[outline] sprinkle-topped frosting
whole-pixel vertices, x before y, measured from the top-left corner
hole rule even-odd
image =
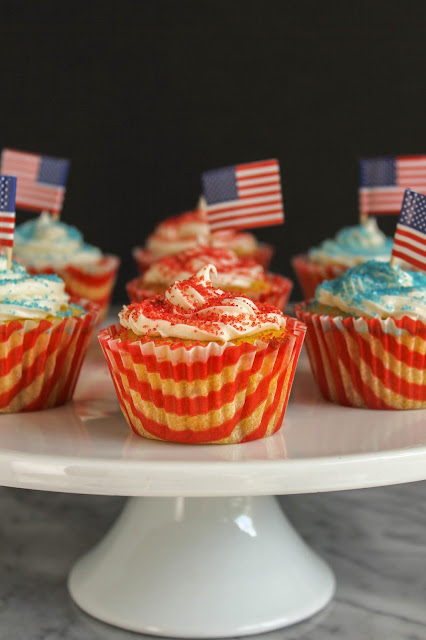
[[[240,256],[251,255],[257,250],[257,241],[254,235],[248,232],[237,232],[233,230],[219,230],[221,231],[216,231],[211,234],[210,243],[213,247],[228,249],[234,251]]]
[[[158,225],[152,234],[148,237],[146,245],[147,249],[157,258],[171,255],[195,246],[201,243],[205,244],[209,235],[209,227],[206,219],[204,218],[201,210],[194,210],[185,212],[177,216],[172,217],[165,220]]]
[[[378,260],[389,260],[392,248],[393,239],[386,237],[384,233],[379,229],[375,218],[370,217],[366,222],[362,224],[344,228],[338,232],[335,238],[326,240],[317,248],[311,249],[308,253],[310,261],[320,264],[337,264],[350,267],[365,261],[373,259]]]
[[[391,267],[388,263],[376,261],[369,261],[347,270],[341,277],[321,283],[317,288],[314,302],[329,307],[336,308],[349,315],[381,318],[392,317],[397,319],[406,316],[426,320],[426,273],[422,272],[403,271],[400,266]]]
[[[167,219],[160,223],[148,238],[146,244],[146,249],[157,259],[176,254],[199,245],[209,245],[213,247],[230,249],[241,255],[251,254],[256,251],[257,243],[255,236],[246,232],[236,232],[232,230],[218,231],[211,234],[205,211],[199,208]]]
[[[207,264],[213,264],[217,270],[217,276],[214,281],[216,286],[249,289],[255,281],[263,281],[266,276],[264,269],[253,260],[246,258],[240,258],[230,250],[205,246],[199,246],[173,256],[165,257],[153,263],[143,276],[143,286],[161,285],[167,287],[177,280],[185,280],[189,278]]]
[[[14,319],[41,319],[50,316],[64,317],[76,313],[68,308],[69,295],[65,293],[64,282],[56,275],[42,275],[30,276],[23,266],[13,260],[11,269],[7,269],[5,256],[0,255],[0,321],[6,321]]]
[[[168,288],[163,296],[156,296],[140,303],[135,302],[123,308],[119,315],[121,325],[139,335],[157,336],[187,340],[227,342],[238,338],[251,336],[264,331],[281,330],[285,327],[285,319],[279,310],[269,305],[257,304],[245,297],[231,294],[213,286],[211,280],[211,274],[216,275],[216,266],[208,264],[187,280],[176,282]]]
[[[60,221],[55,219],[49,214],[44,212],[37,218],[31,220],[17,227],[15,231],[14,246],[14,253],[19,258],[29,267],[39,270],[47,268],[60,269],[68,265],[90,265],[100,260],[102,256],[101,250],[84,242],[82,234],[73,226],[67,225]]]

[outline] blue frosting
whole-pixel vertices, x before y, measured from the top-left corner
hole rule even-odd
[[[65,293],[63,280],[55,274],[43,275],[29,275],[23,265],[12,260],[11,268],[7,269],[6,258],[0,255],[0,321],[16,318],[30,318],[37,319],[51,315],[59,317],[72,316],[82,312],[82,308],[76,305],[69,305],[69,296]]]
[[[392,315],[398,316],[405,315],[412,315],[423,316],[426,309],[426,272],[404,270],[398,265],[391,267],[389,263],[372,260],[360,264],[345,271],[341,277],[331,280],[322,282],[316,289],[315,302],[332,307],[336,307],[351,315],[381,316]]]
[[[75,227],[55,219],[47,213],[42,213],[39,217],[30,220],[18,226],[15,231],[14,252],[25,264],[40,270],[50,267],[56,270],[60,269],[69,264],[81,265],[86,264],[93,264],[100,259],[102,254],[98,248],[84,242],[81,232]]]
[[[344,228],[337,233],[334,239],[328,239],[324,241],[316,248],[309,250],[309,258],[314,261],[333,260],[344,264],[351,257],[356,258],[360,261],[376,258],[379,256],[386,257],[390,256],[392,248],[393,240],[385,236],[378,228],[375,219],[371,218],[366,223]]]
[[[79,250],[91,252],[97,249],[83,240],[83,235],[75,226],[66,224],[58,220],[55,220],[50,223],[63,233],[62,237],[58,238],[58,242],[65,241],[75,241],[79,246]],[[34,218],[16,227],[15,232],[15,241],[18,240],[18,243],[28,243],[39,237],[39,233],[38,219]]]
[[[16,231],[22,240],[28,242],[32,240],[36,237],[38,237],[39,231],[38,222],[39,218],[34,218],[16,227]],[[66,235],[69,239],[73,239],[80,243],[83,239],[82,233],[74,226],[65,224],[59,220],[53,220],[52,218],[50,224],[63,231],[65,237]]]

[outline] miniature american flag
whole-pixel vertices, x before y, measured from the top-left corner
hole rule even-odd
[[[211,230],[261,227],[283,223],[284,216],[278,160],[270,160],[238,165],[207,171],[202,174],[203,191],[206,202],[207,217]]]
[[[16,186],[17,181],[15,176],[0,175],[0,247],[13,247],[15,220],[15,208]]]
[[[400,215],[397,225],[392,252],[392,257],[399,258],[419,269],[426,270],[426,195],[421,194],[408,189],[405,192]]]
[[[421,191],[426,191],[426,156],[420,155],[418,156],[405,156],[366,158],[360,159],[360,180],[359,199],[361,216],[371,215],[396,214],[400,212],[405,189],[417,189]]]
[[[40,212],[47,211],[58,217],[62,208],[69,165],[69,161],[67,159],[44,156],[28,152],[4,149],[1,158],[1,172],[15,175],[18,179],[16,198],[16,206],[23,209]]]

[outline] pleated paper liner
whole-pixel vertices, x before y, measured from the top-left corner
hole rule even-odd
[[[259,281],[258,286],[255,285],[252,289],[228,289],[248,297],[255,302],[265,303],[270,304],[279,309],[284,310],[289,299],[293,286],[293,282],[289,279],[276,274],[268,274],[267,278],[263,281]],[[157,294],[165,291],[166,287],[147,288],[143,283],[143,275],[132,280],[126,284],[126,289],[130,300],[140,302]]]
[[[288,454],[285,435],[277,432],[274,438],[267,437],[246,443],[246,446],[242,447],[237,443],[233,446],[206,446],[202,447],[203,451],[200,452],[198,460],[202,462],[216,462],[220,461],[239,462],[251,461],[255,459],[259,461],[283,460],[288,458]],[[122,457],[127,460],[135,460],[140,461],[146,459],[151,449],[146,446],[146,440],[128,428],[128,434],[124,441],[121,453]],[[156,449],[156,459],[166,462],[170,460],[171,452],[170,447],[174,447],[174,443],[167,443],[163,441],[159,448]],[[194,446],[191,444],[180,443],[179,446],[184,448]],[[91,427],[90,422],[87,426],[89,433]],[[156,442],[152,440],[152,445]]]
[[[339,277],[349,268],[342,265],[329,264],[327,265],[322,265],[311,262],[306,254],[295,255],[291,260],[292,266],[303,292],[305,300],[314,297],[316,288],[321,282]]]
[[[298,319],[304,322],[308,326],[306,344],[313,374],[324,398],[332,402],[347,406],[375,409],[415,409],[426,408],[426,325],[420,321],[406,317],[399,319],[359,318],[322,315],[308,311],[305,302],[295,306],[294,311]]]
[[[81,266],[69,265],[61,269],[56,270],[49,268],[41,270],[37,270],[31,267],[27,267],[28,272],[33,274],[44,273],[56,273],[64,280],[67,293],[72,296],[90,300],[97,303],[99,309],[98,322],[100,322],[107,313],[112,293],[120,264],[120,259],[116,256],[108,254],[92,265]]]
[[[247,256],[253,259],[265,269],[268,269],[270,265],[274,252],[274,246],[266,243],[259,243],[257,248],[254,254]]]
[[[145,273],[145,272],[156,260],[152,253],[142,247],[139,246],[132,249],[132,255],[136,263],[138,269],[141,274]]]
[[[289,317],[285,336],[273,340],[222,344],[214,343],[162,343],[121,340],[122,326],[114,325],[100,332],[98,336],[107,361],[123,413],[134,432],[144,437],[182,443],[238,443],[266,437],[276,432],[281,426],[305,332],[305,326]]]
[[[77,380],[98,315],[98,306],[90,301],[75,300],[71,301],[84,307],[85,314],[64,318],[54,317],[38,321],[32,320],[16,320],[0,323],[0,413],[10,413],[28,411],[36,411],[62,405],[72,397]]]

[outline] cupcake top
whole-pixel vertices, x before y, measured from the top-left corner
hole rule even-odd
[[[215,285],[222,287],[229,287],[250,288],[255,281],[263,281],[266,276],[264,269],[253,260],[246,258],[240,258],[231,250],[206,246],[199,246],[180,253],[174,256],[165,257],[152,264],[143,276],[143,286],[159,285],[167,287],[177,280],[184,280],[188,279],[205,265],[210,263],[217,268],[217,277],[215,277]]]
[[[14,243],[14,254],[29,267],[39,270],[50,268],[56,270],[71,265],[81,266],[93,264],[101,259],[102,253],[100,249],[84,242],[82,234],[74,227],[55,219],[49,214],[45,212],[38,217],[18,226],[15,230]]]
[[[166,290],[165,295],[159,295],[139,303],[135,302],[123,308],[119,315],[122,326],[141,336],[160,336],[164,338],[175,338],[186,340],[227,342],[235,339],[248,337],[266,331],[281,331],[285,326],[285,319],[279,310],[269,305],[258,304],[245,297],[229,293],[213,286],[211,280],[211,274],[217,275],[216,266],[209,264],[199,270],[197,274],[184,281],[176,282]]]
[[[174,254],[187,249],[201,243],[206,243],[209,235],[209,227],[207,221],[203,215],[202,210],[198,210],[188,211],[176,216],[166,219],[157,226],[154,231],[148,238],[146,244],[146,248],[158,258]]]
[[[231,230],[218,231],[211,233],[205,211],[199,208],[167,219],[157,225],[154,231],[148,238],[146,244],[146,249],[157,259],[176,254],[199,245],[209,244],[213,247],[231,249],[240,254],[246,254],[253,253],[257,248],[257,240],[253,234],[245,232],[238,232]]]
[[[384,233],[379,229],[375,218],[369,217],[365,223],[349,227],[344,228],[337,233],[334,239],[328,239],[323,242],[316,248],[311,249],[308,253],[310,261],[319,264],[337,264],[350,267],[365,261],[373,259],[378,260],[389,260],[392,248],[393,240],[386,237]]]
[[[211,234],[210,241],[211,246],[218,248],[222,248],[232,250],[241,256],[253,254],[257,249],[258,245],[257,240],[254,235],[248,232],[237,232],[233,230],[219,230],[221,231],[216,231]]]
[[[0,254],[0,322],[16,319],[31,319],[38,320],[51,316],[62,317],[74,315],[79,307],[69,308],[69,296],[65,292],[65,283],[56,275],[29,275],[24,267],[13,260],[11,269],[7,270],[6,258]]]
[[[405,271],[398,265],[391,267],[389,263],[374,261],[369,261],[347,270],[341,277],[321,283],[317,288],[313,305],[317,304],[339,310],[348,315],[367,317],[378,317],[383,318],[392,317],[398,319],[405,316],[426,321],[426,273],[422,272]]]

